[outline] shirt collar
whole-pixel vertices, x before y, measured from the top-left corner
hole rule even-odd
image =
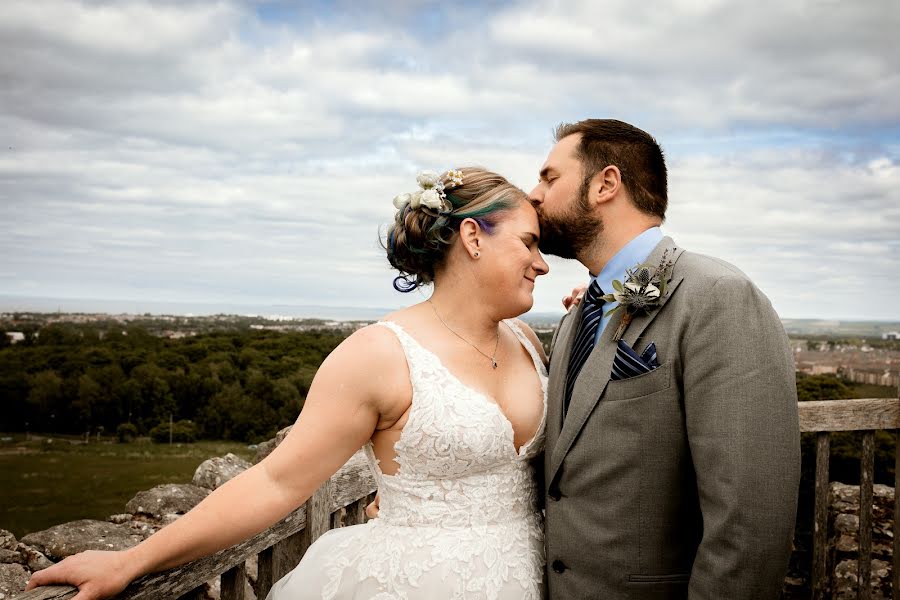
[[[626,270],[644,262],[663,238],[661,227],[652,227],[634,238],[610,259],[598,275],[591,280],[596,279],[605,295],[613,292],[612,281],[616,279],[624,282]]]

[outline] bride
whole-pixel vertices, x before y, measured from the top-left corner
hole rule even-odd
[[[418,175],[419,191],[395,197],[396,217],[387,234],[387,258],[401,273],[393,285],[402,292],[433,283],[432,297],[354,333],[329,355],[316,374],[302,412],[288,436],[267,458],[213,492],[191,511],[135,547],[121,552],[83,552],[33,575],[27,588],[65,582],[80,587],[75,600],[90,600],[114,596],[140,575],[173,567],[230,546],[272,525],[300,505],[362,446],[378,479],[380,494],[379,516],[365,524],[330,531],[313,544],[295,569],[275,584],[269,596],[271,600],[318,599],[540,599],[543,587],[543,533],[531,460],[542,450],[547,382],[544,354],[534,332],[514,318],[532,307],[535,278],[549,271],[538,250],[538,219],[525,194],[498,175],[476,167]]]

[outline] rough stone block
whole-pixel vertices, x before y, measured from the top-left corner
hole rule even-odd
[[[194,485],[211,490],[214,490],[226,482],[252,466],[249,462],[231,453],[227,453],[224,457],[217,457],[209,459],[200,464],[194,474],[192,482]]]
[[[0,564],[0,600],[7,600],[17,595],[23,591],[30,577],[30,573],[20,564]]]
[[[122,550],[135,545],[144,539],[129,528],[104,521],[88,520],[81,520],[55,526],[43,531],[28,534],[21,539],[23,543],[33,547],[51,559],[57,561],[73,554],[87,550]]]
[[[190,484],[163,484],[146,491],[139,492],[126,504],[126,510],[133,514],[147,514],[159,520],[168,514],[184,514],[205,498],[210,492],[206,489]]]

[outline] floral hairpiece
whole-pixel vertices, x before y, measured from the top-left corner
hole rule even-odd
[[[398,210],[404,210],[407,205],[413,210],[422,207],[435,211],[439,214],[449,214],[454,209],[447,199],[446,190],[463,184],[463,173],[459,170],[450,170],[445,173],[446,184],[438,174],[432,171],[421,171],[416,178],[420,189],[414,192],[397,195],[393,200],[394,207]]]

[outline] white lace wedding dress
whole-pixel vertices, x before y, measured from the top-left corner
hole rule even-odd
[[[399,471],[394,475],[382,475],[370,443],[364,448],[380,488],[380,516],[364,524],[329,531],[313,544],[297,567],[274,585],[268,600],[432,599],[541,600],[544,564],[542,521],[536,505],[536,485],[529,462],[542,449],[546,414],[547,374],[533,346],[514,322],[507,322],[531,356],[539,374],[544,400],[544,415],[534,438],[516,451],[512,426],[495,402],[459,381],[436,357],[394,322],[379,322],[396,333],[407,358],[413,393],[408,419],[395,446]]]

